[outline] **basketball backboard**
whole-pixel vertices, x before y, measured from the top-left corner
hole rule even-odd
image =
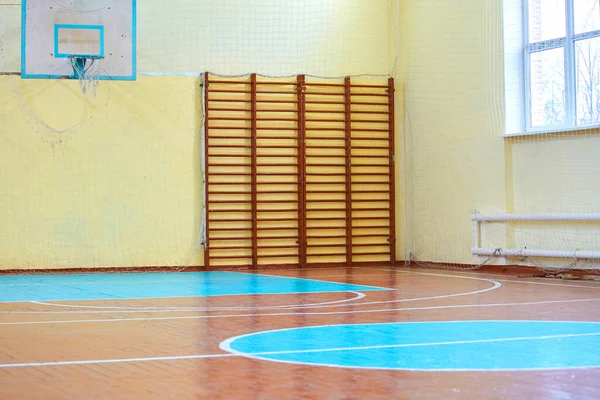
[[[111,80],[136,80],[136,0],[22,0],[21,74],[22,78],[54,79],[67,78],[76,78],[72,62],[72,58],[81,56],[93,58],[99,73],[98,79]]]

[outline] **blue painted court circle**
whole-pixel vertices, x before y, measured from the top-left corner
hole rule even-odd
[[[407,322],[316,326],[258,332],[228,339],[221,343],[221,349],[234,354],[256,359],[288,363],[335,367],[435,371],[475,371],[485,371],[581,368],[600,367],[600,352],[596,351],[600,346],[600,322],[518,321],[449,321],[445,322]]]

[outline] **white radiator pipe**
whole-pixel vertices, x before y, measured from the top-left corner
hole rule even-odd
[[[472,214],[471,219],[474,223],[473,233],[474,237],[473,244],[471,251],[473,255],[480,256],[517,257],[537,257],[560,258],[595,259],[600,259],[600,251],[580,250],[557,250],[508,248],[504,249],[498,248],[480,248],[480,222],[487,222],[529,221],[600,221],[600,213],[500,213],[498,214]]]
[[[472,255],[483,256],[516,257],[538,257],[561,258],[593,259],[600,259],[600,251],[568,250],[554,250],[532,249],[527,249],[509,248],[505,249],[483,248],[472,248]]]
[[[492,214],[474,214],[470,217],[472,221],[485,222],[496,222],[519,221],[600,221],[600,213],[592,213],[516,213]]]

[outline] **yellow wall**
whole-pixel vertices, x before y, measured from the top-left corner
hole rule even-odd
[[[199,78],[183,77],[139,77],[136,82],[119,83],[100,82],[97,99],[86,98],[80,93],[77,81],[20,80],[17,76],[0,76],[0,268],[63,268],[67,267],[197,265],[203,260],[200,250],[190,259],[199,229],[201,212],[200,128],[202,119]],[[46,127],[37,117],[58,131],[80,123],[70,131],[59,134]]]
[[[494,136],[502,132],[502,121],[492,115],[490,110],[502,106],[502,91],[500,46],[494,47],[494,41],[499,44],[501,29],[501,18],[499,12],[493,20],[487,17],[500,9],[500,0],[464,0],[458,1],[436,0],[412,0],[405,2],[402,23],[403,58],[401,71],[405,74],[403,80],[405,88],[404,127],[407,136],[406,159],[409,171],[407,180],[406,249],[421,260],[454,263],[468,263],[478,261],[470,255],[472,240],[472,226],[469,218],[473,209],[483,209],[487,212],[503,212],[505,207],[504,145],[503,140]]]
[[[475,209],[482,213],[511,212],[597,212],[600,195],[600,136],[598,131],[507,139],[498,137],[504,132],[502,33],[502,0],[409,0],[404,2],[401,22],[403,82],[405,86],[404,126],[407,133],[407,177],[406,249],[421,260],[449,263],[477,263],[483,260],[470,255],[473,234],[470,214]],[[577,243],[581,248],[597,250],[600,243],[597,224],[563,224],[553,224],[489,224],[482,228],[484,247],[499,247],[559,248]]]

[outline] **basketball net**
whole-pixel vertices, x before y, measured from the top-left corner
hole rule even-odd
[[[73,70],[73,78],[78,79],[80,84],[80,89],[83,94],[92,93],[92,98],[96,96],[97,89],[100,73],[102,69],[98,61],[102,57],[86,56],[69,56]]]

